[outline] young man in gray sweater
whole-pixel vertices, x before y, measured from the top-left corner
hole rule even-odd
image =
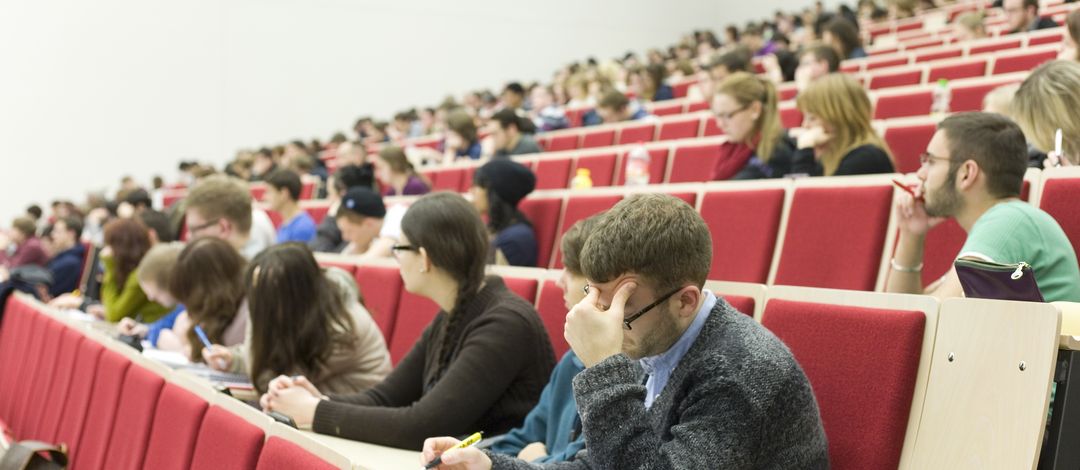
[[[588,281],[586,298],[567,314],[564,336],[587,368],[574,378],[574,392],[583,423],[586,447],[574,461],[543,466],[556,469],[629,468],[666,469],[714,468],[765,469],[828,469],[827,444],[817,405],[807,378],[785,345],[767,330],[703,288],[710,269],[712,249],[708,227],[691,206],[672,196],[649,194],[630,197],[603,215],[582,249],[581,264]],[[441,456],[440,469],[529,469],[541,466],[472,448],[454,449],[457,439],[445,437],[427,439],[422,457],[424,465]]]

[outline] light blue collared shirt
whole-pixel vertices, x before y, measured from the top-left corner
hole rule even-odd
[[[688,350],[696,340],[706,321],[717,301],[717,297],[710,290],[704,290],[705,299],[691,324],[674,344],[668,350],[661,354],[640,359],[640,363],[647,374],[645,405],[647,409],[651,407],[665,387],[672,373]]]

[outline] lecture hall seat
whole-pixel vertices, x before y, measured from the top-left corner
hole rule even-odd
[[[191,470],[211,470],[227,468],[248,469],[255,467],[264,441],[264,431],[257,426],[215,404],[210,407],[203,418],[194,450],[191,465]]]
[[[195,447],[203,421],[209,407],[207,401],[175,383],[166,383],[162,389],[154,414],[144,462],[141,467],[165,470],[184,470],[190,467]]]
[[[780,186],[749,188],[742,190],[707,190],[703,195],[699,211],[709,229],[712,238],[713,254],[709,279],[745,282],[766,283],[771,266],[785,200],[785,189]]]
[[[149,442],[154,417],[165,382],[163,378],[149,369],[136,365],[132,365],[125,376],[114,423],[109,440],[109,444],[103,468],[119,470],[137,470],[141,468]]]
[[[254,470],[290,470],[294,469],[317,470],[334,470],[338,467],[327,462],[318,456],[308,451],[296,444],[276,436],[270,436],[263,447]]]
[[[69,453],[75,469],[90,469],[105,468],[104,463],[117,411],[122,406],[136,406],[135,403],[119,402],[126,375],[132,363],[128,358],[113,350],[105,350],[101,355],[86,418],[81,437],[77,446],[73,446]],[[124,445],[134,445],[129,442]]]
[[[611,208],[622,199],[623,195],[572,195],[567,198],[566,205],[555,244],[552,250],[553,256],[549,266],[556,269],[562,269],[561,238],[576,222],[607,210]]]
[[[519,203],[519,209],[529,220],[532,225],[536,236],[538,248],[538,255],[537,259],[538,267],[547,267],[555,242],[563,206],[563,197],[547,197],[541,198],[529,197]]]

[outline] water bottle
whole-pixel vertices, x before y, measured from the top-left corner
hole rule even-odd
[[[591,171],[587,168],[578,168],[574,177],[571,183],[572,189],[578,190],[591,188],[593,185],[591,178]]]
[[[933,90],[932,97],[931,115],[938,118],[942,118],[949,113],[951,94],[947,78],[940,78]]]
[[[625,172],[625,185],[630,186],[641,186],[650,184],[650,174],[651,158],[649,153],[644,146],[640,144],[628,153],[627,157],[628,159]]]

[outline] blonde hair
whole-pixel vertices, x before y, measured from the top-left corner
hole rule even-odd
[[[152,283],[160,288],[168,288],[180,254],[184,248],[184,244],[179,242],[159,244],[151,248],[144,256],[140,262],[136,271],[138,281]]]
[[[980,12],[970,12],[961,15],[955,19],[955,23],[964,27],[974,32],[981,32],[985,37],[986,29],[984,23],[984,14]]]
[[[1012,116],[1012,102],[1020,84],[1010,84],[998,87],[992,90],[984,97],[983,108],[984,112],[992,112],[1008,116]]]
[[[1061,128],[1063,135],[1063,152],[1066,156],[1075,158],[1080,155],[1080,117],[1075,110],[1080,109],[1080,64],[1063,60],[1056,60],[1042,65],[1035,69],[1020,86],[1012,102],[1012,116],[1019,125],[1028,141],[1043,152],[1053,150],[1053,142],[1056,129]]]
[[[750,106],[754,102],[760,102],[762,108],[761,113],[754,123],[752,138],[760,136],[760,141],[757,146],[756,151],[758,158],[765,163],[769,160],[778,142],[783,136],[783,129],[779,117],[777,95],[775,87],[770,81],[761,79],[746,72],[736,72],[723,80],[718,87],[716,93],[727,95],[744,107]]]
[[[845,155],[856,147],[869,144],[880,147],[892,161],[893,157],[887,146],[871,125],[872,107],[867,93],[859,83],[848,75],[840,73],[833,73],[817,79],[805,90],[798,95],[796,100],[798,108],[801,112],[815,115],[831,127],[828,148],[819,156],[823,169],[823,174],[828,176],[834,173]]]

